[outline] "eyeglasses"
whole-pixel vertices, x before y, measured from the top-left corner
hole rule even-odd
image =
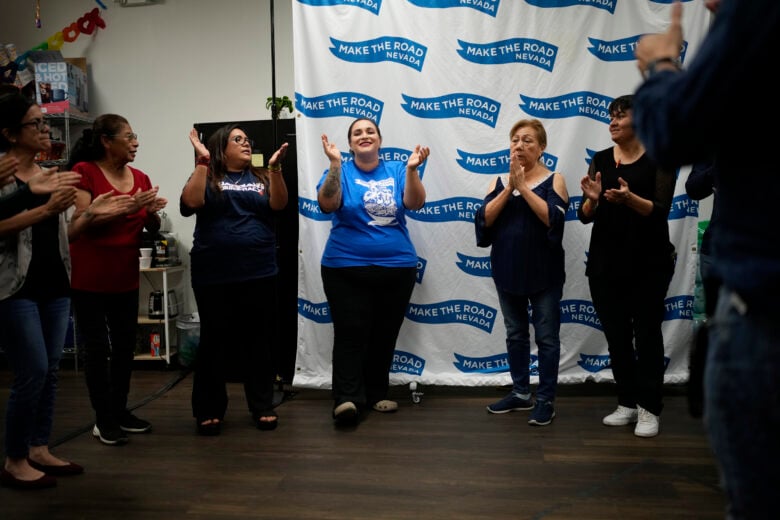
[[[138,140],[138,134],[134,133],[126,133],[128,134],[120,135],[115,134],[113,135],[109,135],[107,136],[113,138],[117,137],[121,137],[127,140],[128,141],[134,141]]]
[[[30,126],[35,126],[38,131],[42,131],[48,126],[48,122],[42,119],[34,119],[34,120],[24,123],[23,123],[19,126],[23,127]]]
[[[239,135],[237,135],[232,138],[228,139],[231,141],[239,145],[246,143],[251,147],[254,145],[254,141],[247,137],[243,137]]]

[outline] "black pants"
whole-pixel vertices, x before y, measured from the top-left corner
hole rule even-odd
[[[239,283],[208,285],[193,287],[200,320],[200,341],[193,367],[192,411],[194,417],[200,421],[217,418],[223,420],[228,404],[227,382],[234,374],[242,381],[249,410],[254,420],[273,409],[273,388],[275,376],[272,355],[274,344],[277,338],[277,277],[273,276]]]
[[[389,385],[389,373],[396,342],[415,283],[416,268],[390,268],[373,266],[333,268],[321,266],[321,275],[334,327],[334,341],[332,359],[332,386],[335,405],[350,401],[361,407],[386,399]]]
[[[662,327],[665,312],[664,301],[673,272],[673,268],[667,271],[649,272],[630,280],[616,280],[609,277],[589,276],[589,285],[593,304],[602,326],[607,341],[611,367],[617,388],[619,405],[633,408],[638,405],[656,415],[660,415],[662,409],[663,385],[665,366]]]
[[[126,412],[136,341],[138,322],[138,290],[121,293],[98,293],[72,290],[72,300],[76,329],[84,348],[85,360],[84,371],[91,404],[95,412],[98,425],[102,427],[118,427],[122,415]]]

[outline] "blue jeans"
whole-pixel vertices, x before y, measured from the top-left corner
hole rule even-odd
[[[58,372],[69,321],[70,298],[62,297],[38,302],[27,299],[7,299],[0,302],[0,332],[9,365],[14,377],[10,390],[5,422],[5,453],[9,458],[20,459],[27,457],[30,446],[48,446],[51,432],[58,377]]]
[[[522,296],[498,290],[498,297],[502,312],[507,335],[506,340],[508,359],[513,386],[512,391],[518,394],[530,394],[530,340],[528,307],[530,301],[531,311],[531,320],[533,324],[538,354],[538,362],[539,382],[536,395],[537,401],[554,401],[557,385],[560,356],[560,322],[561,318],[560,305],[563,285],[529,295]]]
[[[720,467],[721,477],[729,505],[729,519],[750,519],[777,518],[777,493],[780,488],[780,372],[780,323],[777,304],[772,308],[747,308],[744,314],[728,288],[721,286],[714,318],[711,322],[708,353],[705,371],[705,396],[704,419],[712,447]]]

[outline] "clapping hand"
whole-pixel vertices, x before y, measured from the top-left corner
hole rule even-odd
[[[589,199],[596,201],[600,198],[601,192],[601,173],[597,171],[593,179],[588,174],[581,179],[581,189],[584,195]]]
[[[56,190],[51,194],[45,206],[48,211],[52,214],[58,214],[66,210],[75,204],[78,190],[72,186],[66,186],[68,187],[63,187]]]
[[[57,167],[51,168],[42,168],[41,172],[37,173],[31,177],[28,183],[31,192],[38,194],[50,194],[62,188],[75,186],[81,178],[81,174],[76,172],[69,171],[63,172],[59,172]]]
[[[134,201],[136,205],[135,212],[145,207],[153,202],[156,197],[157,192],[159,188],[158,187],[154,187],[149,190],[143,191],[140,187],[132,196]]]
[[[628,200],[631,193],[627,182],[622,178],[622,177],[618,177],[618,181],[621,187],[616,189],[615,188],[606,190],[604,195],[606,200],[613,203],[621,204],[625,204]]]
[[[283,143],[280,147],[271,157],[268,163],[268,167],[274,167],[281,166],[280,163],[286,156],[287,151],[288,147],[288,143]]]
[[[14,181],[14,176],[18,169],[19,162],[17,158],[9,155],[6,155],[0,158],[0,186],[10,183]]]
[[[327,138],[326,134],[322,134],[321,139],[322,139],[323,149],[327,157],[332,161],[341,161],[341,154],[338,148],[335,143],[330,143]]]
[[[146,210],[151,213],[154,213],[161,210],[165,208],[168,202],[167,198],[160,197],[156,197],[151,204],[147,205]]]
[[[417,168],[423,164],[427,159],[430,154],[430,148],[417,145],[414,151],[410,156],[407,162],[407,166],[413,169]]]
[[[639,39],[635,48],[635,56],[637,59],[637,65],[643,75],[649,63],[660,58],[668,58],[677,59],[680,55],[683,44],[682,17],[682,5],[679,1],[675,1],[671,10],[671,19],[669,27],[665,33],[651,34],[644,35]]]
[[[124,194],[117,196],[113,190],[97,196],[92,201],[87,209],[96,216],[105,216],[110,217],[132,213],[137,205],[132,196]]]
[[[194,128],[192,128],[189,134],[189,137],[195,151],[197,158],[205,157],[210,159],[210,154],[206,146],[200,140],[198,131]]]

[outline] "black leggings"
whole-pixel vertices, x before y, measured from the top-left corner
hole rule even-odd
[[[91,403],[96,415],[96,422],[102,427],[115,427],[126,410],[136,343],[138,323],[138,289],[122,293],[100,293],[72,290],[72,302],[77,333],[83,344],[85,355],[85,378]]]
[[[634,407],[638,405],[656,415],[660,415],[663,406],[662,402],[665,365],[665,353],[662,326],[665,312],[664,301],[672,275],[672,270],[665,272],[650,272],[629,281],[597,276],[589,276],[589,285],[593,303],[603,329],[607,341],[611,367],[618,393],[618,404],[628,407]]]

